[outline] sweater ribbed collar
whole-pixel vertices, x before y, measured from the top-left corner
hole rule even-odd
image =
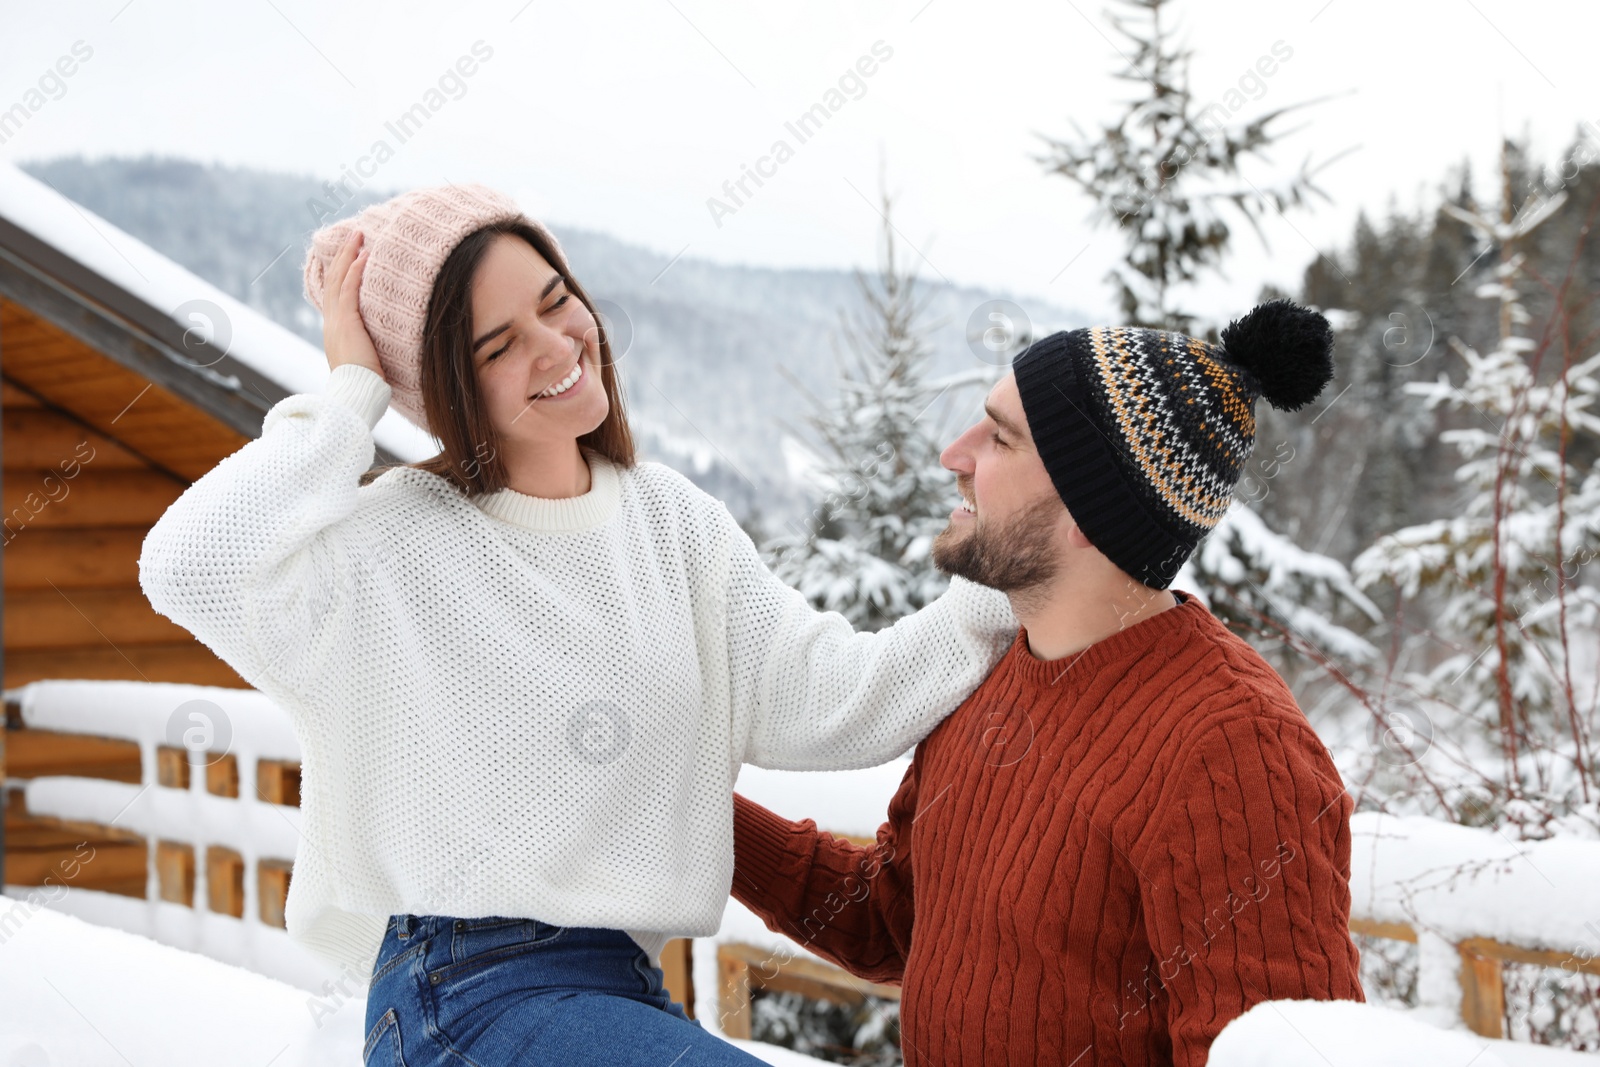
[[[1119,630],[1076,653],[1053,660],[1040,660],[1029,650],[1026,628],[1019,626],[1017,635],[1004,660],[1005,669],[1028,684],[1047,687],[1091,676],[1109,665],[1131,662],[1151,653],[1157,644],[1169,641],[1180,646],[1192,636],[1203,618],[1210,615],[1205,606],[1195,595],[1173,590],[1180,602],[1174,607],[1142,619],[1132,625]]]
[[[591,472],[591,489],[586,493],[575,497],[554,499],[537,497],[506,488],[475,498],[473,502],[487,514],[497,519],[535,532],[552,533],[574,532],[590,529],[607,521],[618,510],[621,494],[621,476],[615,465],[603,456],[585,449],[583,453]]]

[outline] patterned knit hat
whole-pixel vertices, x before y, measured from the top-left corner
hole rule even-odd
[[[465,236],[491,223],[521,219],[545,235],[560,254],[559,244],[536,222],[526,217],[511,198],[480,184],[465,184],[416,189],[365,209],[357,215],[331,224],[315,232],[304,266],[304,296],[321,312],[325,272],[353,230],[363,232],[367,258],[359,294],[362,320],[374,344],[385,377],[391,387],[391,405],[416,426],[428,431],[421,391],[421,354],[425,319],[435,279],[446,258]],[[566,273],[565,261],[551,265]]]
[[[1260,305],[1222,331],[1220,346],[1172,332],[1137,328],[1097,327],[1057,333],[1035,343],[1013,361],[1017,388],[1037,451],[1070,515],[1097,549],[1128,574],[1154,589],[1166,589],[1200,541],[1223,517],[1255,442],[1254,400],[1261,395],[1279,410],[1296,410],[1313,400],[1332,377],[1332,330],[1324,316],[1283,299]]]

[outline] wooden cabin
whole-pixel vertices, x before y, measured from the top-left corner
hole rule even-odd
[[[0,553],[3,686],[8,692],[40,679],[109,679],[246,687],[239,675],[194,637],[150,608],[138,585],[137,563],[145,533],[187,486],[256,435],[270,406],[326,372],[322,352],[11,166],[0,162],[0,482],[4,516]],[[83,840],[97,842],[97,862],[84,868],[75,885],[145,897],[147,841],[104,827],[70,826],[25,812],[19,784],[35,777],[67,774],[139,782],[141,760],[133,742],[22,728],[18,709],[9,702],[0,760],[7,785],[0,853],[8,886],[38,885]],[[419,432],[388,415],[377,431],[379,463],[429,455]],[[189,768],[168,765],[173,785]]]

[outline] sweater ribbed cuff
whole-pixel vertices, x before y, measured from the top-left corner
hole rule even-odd
[[[734,837],[735,871],[733,881],[733,896],[758,913],[775,911],[767,889],[778,880],[792,882],[803,865],[804,855],[812,852],[804,829],[735,792],[734,797]]]
[[[369,368],[356,364],[342,364],[332,370],[324,394],[354,411],[365,421],[369,429],[374,428],[388,406],[391,388],[383,378]]]

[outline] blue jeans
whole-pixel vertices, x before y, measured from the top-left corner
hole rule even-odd
[[[363,1063],[369,1067],[495,1067],[530,1064],[683,1067],[757,1064],[761,1062],[699,1027],[664,990],[663,975],[631,937],[619,930],[553,926],[533,919],[393,915],[378,953],[368,993]]]

